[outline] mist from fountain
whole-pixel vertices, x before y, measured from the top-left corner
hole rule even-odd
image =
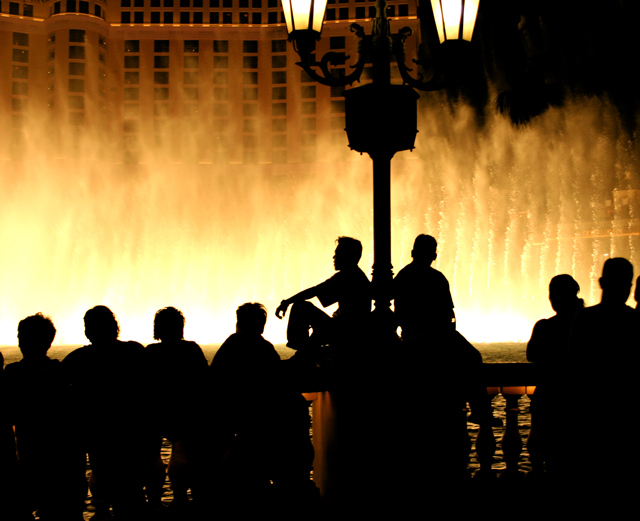
[[[106,138],[86,132],[77,144],[77,153],[62,156],[47,136],[46,129],[34,123],[27,129],[23,159],[3,161],[0,243],[2,278],[0,344],[15,344],[18,320],[39,310],[52,317],[58,329],[57,344],[85,343],[81,318],[87,309],[100,303],[111,307],[121,322],[122,338],[150,342],[154,311],[169,304],[181,308],[187,318],[186,337],[204,344],[220,342],[234,330],[236,306],[247,301],[262,301],[270,311],[265,336],[276,343],[284,339],[286,323],[272,317],[280,300],[331,275],[334,240],[343,234],[360,238],[365,246],[361,267],[369,273],[373,251],[371,160],[350,151],[345,161],[318,148],[322,161],[313,165],[230,165],[170,163],[156,147],[144,148],[141,164],[127,166],[96,153]],[[575,99],[534,119],[527,127],[516,128],[488,107],[484,127],[478,127],[472,110],[461,103],[454,106],[438,93],[423,95],[416,151],[397,154],[392,163],[392,248],[395,273],[408,262],[414,237],[421,232],[436,236],[440,251],[435,266],[450,280],[460,331],[473,341],[526,341],[536,319],[553,314],[547,299],[548,281],[556,273],[569,273],[578,280],[587,306],[599,301],[598,277],[606,255],[625,255],[638,266],[637,246],[634,237],[578,237],[612,215],[612,189],[625,187],[628,171],[635,172],[633,148],[619,125],[614,108],[599,99]],[[206,129],[200,130],[198,140],[207,141]]]

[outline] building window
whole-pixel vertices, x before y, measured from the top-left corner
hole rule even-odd
[[[180,0],[180,7],[184,7],[188,8],[191,7],[190,2],[190,0]]]
[[[96,4],[94,7],[94,13],[96,17],[102,18],[102,10],[101,6]]]
[[[79,3],[79,12],[81,13],[88,14],[89,12],[89,2],[81,0]]]
[[[273,87],[272,90],[272,99],[275,100],[283,100],[287,98],[287,88],[285,87]]]
[[[173,7],[173,0],[164,0],[163,5],[165,7]]]
[[[82,79],[69,79],[69,89],[68,87],[69,92],[83,93],[84,91],[84,80]]]
[[[106,48],[106,37],[102,35],[99,35],[99,38],[98,42],[100,47]]]
[[[244,41],[243,42],[243,53],[257,53],[258,51],[258,41],[256,40],[246,40]]]
[[[302,102],[301,109],[302,114],[306,114],[307,115],[316,113],[316,102]]]
[[[12,82],[12,94],[15,95],[28,95],[28,83],[24,82]]]
[[[166,24],[172,24],[173,22],[173,13],[171,12],[164,12],[163,15],[163,22]]]
[[[302,121],[302,130],[309,131],[315,131],[316,129],[316,119],[314,118],[303,118]]]
[[[253,12],[252,14],[252,18],[251,23],[254,24],[261,24],[262,22],[262,14],[259,12]]]
[[[243,104],[243,116],[246,117],[256,117],[258,113],[258,105],[256,104]],[[257,130],[253,130],[251,131],[255,131]]]
[[[228,84],[228,73],[226,72],[214,72],[213,79],[213,83],[217,85],[223,85]]]
[[[228,41],[226,40],[214,40],[213,43],[213,49],[215,53],[227,53],[228,51]]]
[[[198,84],[199,82],[199,72],[195,71],[186,72],[186,70],[183,74],[184,85],[185,84]]]
[[[67,6],[66,12],[76,12],[76,0],[67,0],[66,6]]]
[[[154,56],[154,68],[158,69],[165,68],[169,68],[169,56]]]
[[[9,5],[9,14],[15,15],[19,15],[20,14],[19,9],[19,4],[15,2],[10,2]]]
[[[190,21],[190,13],[188,12],[180,12],[180,23],[183,24],[188,24]]]
[[[315,98],[316,96],[316,89],[315,85],[311,86],[301,86],[301,98],[304,99]]]
[[[248,24],[249,22],[249,16],[248,12],[240,12],[239,15],[239,23],[242,24]]]
[[[398,7],[398,15],[401,16],[405,16],[405,17],[409,15],[409,8],[408,4],[400,4]]]
[[[215,8],[219,8],[220,6],[220,0],[209,0],[209,6]]]
[[[20,33],[14,32],[13,35],[13,45],[22,46],[28,46],[29,44],[29,35],[26,33]]]
[[[130,23],[131,21],[131,13],[129,12],[121,12],[121,23]]]
[[[257,69],[258,67],[258,57],[256,56],[244,56],[243,59],[243,68],[248,69]]]
[[[134,0],[134,7],[144,7],[144,0]]]
[[[127,100],[138,100],[139,98],[139,89],[137,88],[125,88],[124,91],[124,99]]]
[[[275,84],[286,84],[287,82],[287,75],[286,71],[272,71],[272,83]]]
[[[24,49],[13,49],[13,61],[16,62],[28,63],[29,59],[29,51]]]
[[[223,24],[232,24],[232,13],[230,12],[224,12],[223,15]]]
[[[31,4],[24,4],[23,7],[23,15],[26,17],[33,17],[33,5]]]
[[[184,56],[183,59],[183,64],[184,68],[198,68],[199,66],[199,56]]]
[[[154,72],[154,84],[169,84],[169,72]]]
[[[183,97],[185,100],[196,101],[199,99],[199,90],[198,88],[186,87],[183,92]]]
[[[216,24],[220,23],[219,13],[217,12],[210,12],[210,23],[212,24]]]
[[[136,69],[140,67],[140,57],[138,56],[125,56],[124,59],[124,67],[127,68],[134,68]]]
[[[185,40],[184,43],[184,52],[187,53],[198,53],[199,51],[199,40]]]
[[[272,106],[272,115],[275,116],[286,116],[287,114],[287,104],[285,103],[274,103]]]
[[[85,41],[85,30],[75,29],[70,29],[69,32],[69,42],[84,43]]]
[[[214,60],[213,65],[214,68],[228,68],[228,56],[214,56]]]
[[[157,53],[168,53],[170,48],[170,41],[168,40],[154,40],[154,52]]]
[[[286,131],[287,127],[287,120],[285,119],[275,119],[273,120],[272,121],[272,131],[275,132],[282,132]]]
[[[160,12],[151,12],[150,15],[150,23],[160,23],[161,18],[160,16]]]
[[[124,52],[129,53],[139,53],[140,51],[140,44],[139,40],[125,40],[124,45]]]
[[[141,74],[137,71],[125,71],[124,74],[124,84],[130,85],[131,84],[135,85],[140,83],[139,79]]]
[[[127,7],[127,8],[131,7],[131,0],[121,0],[121,7]]]
[[[134,23],[143,23],[144,17],[144,13],[142,12],[134,12]]]
[[[168,100],[169,98],[169,89],[164,87],[157,87],[155,88],[154,89],[154,100]]]
[[[256,85],[258,84],[258,73],[256,72],[244,72],[243,75],[243,84]]]
[[[231,8],[233,7],[232,0],[223,0],[223,7],[226,8]]]
[[[269,24],[273,24],[278,23],[278,13],[276,12],[268,12],[268,20],[267,20]]]
[[[54,5],[54,14],[59,14],[61,11],[61,2],[55,2]]]
[[[272,68],[286,68],[287,62],[286,55],[276,55],[272,56]]]
[[[214,95],[214,99],[219,101],[222,100],[228,100],[228,88],[224,87],[214,87],[213,91]]]
[[[70,44],[69,49],[69,58],[72,59],[84,59],[85,57],[85,48],[81,46],[71,46]]]
[[[202,24],[203,22],[203,13],[201,12],[194,12],[193,15],[193,23],[196,24]]]
[[[69,108],[74,109],[79,109],[81,110],[85,108],[85,98],[82,96],[76,96],[70,95],[69,98]]]
[[[286,52],[286,45],[287,41],[282,39],[278,40],[272,40],[271,45],[271,49],[273,53],[282,53]]]
[[[258,98],[258,89],[256,88],[244,88],[243,91],[243,100],[257,100]]]
[[[84,76],[85,74],[85,66],[84,62],[69,62],[69,75],[78,76]]]

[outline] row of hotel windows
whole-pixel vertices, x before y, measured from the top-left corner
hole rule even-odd
[[[243,24],[263,24],[262,12],[237,12],[238,18],[234,20],[234,12],[209,12],[209,24],[232,24],[236,23]],[[141,11],[128,12],[124,11],[121,14],[121,23],[127,24],[134,23],[170,24],[174,23],[174,15],[172,11],[157,12],[151,11],[147,20],[145,20],[145,12]],[[377,9],[373,6],[355,8],[355,17],[350,16],[348,7],[336,9],[326,9],[326,21],[341,20],[375,18]],[[179,13],[179,24],[204,24],[204,13],[184,11]],[[284,14],[280,12],[267,12],[267,24],[285,23]],[[398,5],[398,16],[408,16],[408,4]],[[395,6],[387,6],[387,15],[395,18]]]
[[[90,2],[83,0],[66,0],[65,5],[66,9],[62,12],[62,2],[60,1],[54,3],[52,9],[52,14],[60,14],[64,12],[71,13],[75,13],[90,14]],[[94,4],[93,14],[100,18],[105,18],[105,11],[98,3]]]
[[[8,2],[9,14],[14,15],[20,16],[21,15],[27,17],[33,17],[33,4],[22,4],[15,2]],[[0,0],[0,12],[2,12],[2,3]],[[20,5],[22,5],[24,10],[20,13]]]
[[[204,7],[204,0],[175,0],[175,5],[184,8],[200,8]],[[237,0],[237,8],[250,8],[259,9],[263,7],[263,0]],[[236,0],[208,0],[209,7],[214,8],[233,8]],[[161,7],[170,8],[174,7],[174,0],[147,0],[146,4],[152,7]],[[120,6],[124,8],[137,7],[141,8],[145,7],[145,0],[121,0]],[[265,3],[268,8],[277,8],[280,4],[279,0],[266,0]],[[345,3],[349,3],[351,0],[328,0],[328,4]],[[374,4],[375,0],[354,0],[358,3],[363,2],[370,2]]]

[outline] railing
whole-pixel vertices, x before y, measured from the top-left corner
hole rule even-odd
[[[543,464],[536,450],[536,433],[532,426],[530,411],[528,406],[537,381],[536,368],[533,364],[484,364],[483,369],[484,373],[483,380],[487,387],[487,391],[494,407],[494,416],[503,420],[503,427],[482,425],[468,424],[467,432],[469,436],[470,458],[469,470],[474,479],[483,479],[518,480],[531,473],[539,473],[543,471]],[[313,437],[316,454],[314,464],[314,480],[324,496],[332,496],[335,477],[332,460],[338,452],[335,447],[340,443],[338,431],[344,432],[335,408],[336,397],[340,395],[330,391],[321,391],[306,395],[313,402]],[[523,459],[523,455],[529,460]]]

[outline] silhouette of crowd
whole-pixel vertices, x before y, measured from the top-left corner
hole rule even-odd
[[[394,322],[388,325],[371,311],[372,285],[358,265],[363,251],[359,240],[342,236],[336,242],[333,277],[283,300],[274,313],[282,319],[291,305],[286,339],[297,354],[284,361],[263,334],[268,312],[261,303],[248,303],[238,306],[236,328],[208,363],[199,344],[184,339],[185,316],[173,306],[157,311],[152,325],[155,342],[145,347],[136,341],[121,341],[118,321],[110,309],[100,304],[84,314],[84,332],[90,344],[72,351],[61,361],[46,356],[57,332],[51,319],[39,313],[19,321],[18,343],[23,359],[0,370],[0,480],[2,519],[34,520],[74,521],[82,520],[89,489],[96,520],[248,518],[269,512],[288,519],[310,518],[318,505],[318,491],[310,477],[314,457],[308,404],[300,392],[300,382],[326,363],[351,352],[345,347],[360,344],[359,357],[385,326],[401,332],[373,379],[357,369],[363,358],[351,357],[347,378],[332,382],[343,396],[336,402],[342,437],[341,460],[394,479],[373,483],[349,480],[356,469],[334,473],[357,498],[388,498],[375,504],[415,507],[427,489],[435,497],[453,501],[468,476],[467,420],[490,427],[496,425],[483,379],[481,354],[457,331],[454,304],[446,277],[431,266],[437,256],[437,241],[429,235],[418,235],[411,252],[412,260],[393,280]],[[625,258],[607,259],[600,280],[602,301],[585,309],[576,280],[565,274],[552,278],[548,295],[556,315],[536,323],[527,347],[527,358],[539,368],[539,382],[532,405],[540,438],[539,452],[552,476],[624,475],[628,469],[627,451],[635,439],[631,421],[611,429],[607,418],[622,419],[632,406],[638,352],[638,312],[625,305],[632,287],[633,267]],[[595,419],[589,431],[577,438],[557,397],[569,395],[577,389],[583,394],[576,407],[580,417]],[[372,411],[357,398],[360,387],[384,382],[386,392]],[[359,415],[380,415],[386,419],[371,439],[362,439]],[[161,499],[168,474],[174,499],[166,509]],[[315,297],[323,307],[339,304],[332,317],[308,301]],[[167,467],[160,456],[163,442],[172,448]],[[589,452],[596,463],[586,468],[584,454]],[[635,298],[640,298],[637,280]]]

